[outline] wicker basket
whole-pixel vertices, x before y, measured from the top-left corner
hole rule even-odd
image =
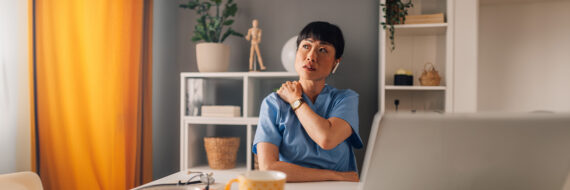
[[[209,166],[213,169],[230,169],[235,167],[235,164],[240,141],[240,137],[204,137],[204,143],[205,147]]]
[[[440,84],[441,78],[437,71],[432,63],[426,63],[424,66],[424,70],[420,77],[419,76],[419,81],[422,86],[439,86]],[[431,65],[431,69],[426,68]]]

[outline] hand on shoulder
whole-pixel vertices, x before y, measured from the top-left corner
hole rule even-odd
[[[284,83],[283,83],[279,90],[278,89],[277,93],[281,99],[282,99],[289,104],[298,99],[302,97],[302,89],[301,84],[297,81],[288,81]]]

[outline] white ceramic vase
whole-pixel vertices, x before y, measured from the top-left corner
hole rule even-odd
[[[229,46],[221,43],[200,43],[196,45],[196,50],[197,64],[199,72],[225,72],[228,70],[229,64],[230,49]]]

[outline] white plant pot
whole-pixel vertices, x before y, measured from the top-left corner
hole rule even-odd
[[[199,72],[227,72],[229,65],[229,60],[230,50],[229,46],[221,43],[200,43],[196,45],[196,50],[197,64]]]

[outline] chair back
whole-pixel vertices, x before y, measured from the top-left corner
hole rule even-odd
[[[27,171],[23,172],[21,172],[5,174],[1,174],[0,177],[0,189],[21,190],[43,190],[43,188],[41,180],[37,174],[33,172]]]

